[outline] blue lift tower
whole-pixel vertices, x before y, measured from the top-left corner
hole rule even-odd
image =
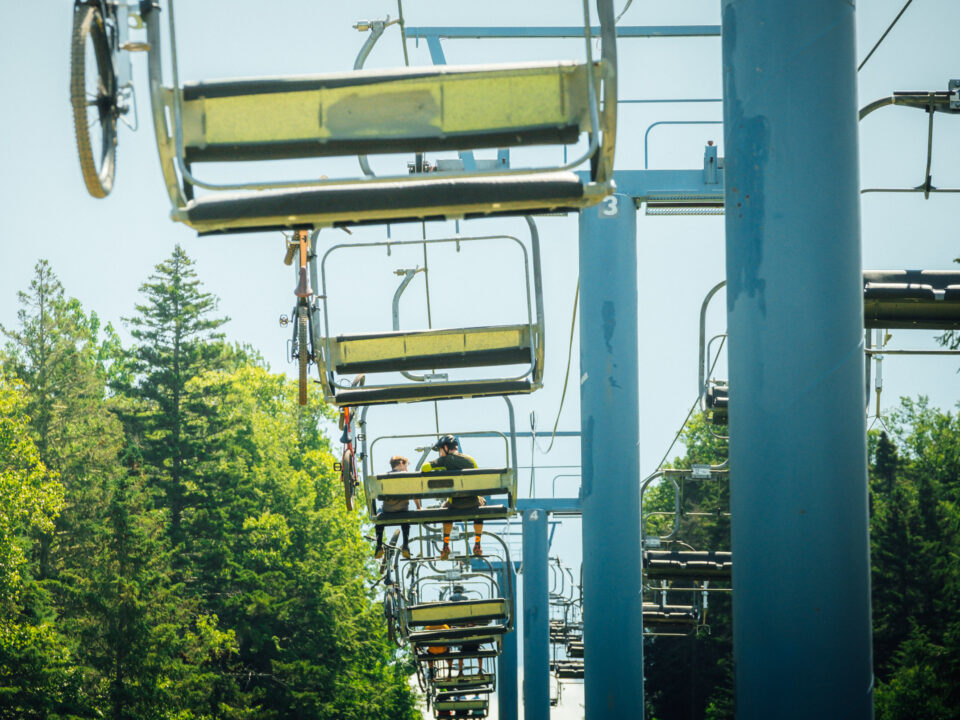
[[[742,720],[833,718],[864,720],[872,717],[871,629],[860,236],[854,3],[832,0],[796,2],[722,1],[728,335],[730,461],[737,719]]]

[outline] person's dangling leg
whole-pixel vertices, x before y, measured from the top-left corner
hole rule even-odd
[[[402,538],[402,545],[401,552],[404,558],[411,558],[411,553],[409,547],[409,534],[410,528],[409,523],[401,524]]]
[[[384,526],[378,524],[375,528],[376,541],[375,554],[375,559],[381,559],[384,554],[383,540]]]
[[[453,523],[451,522],[443,522],[443,546],[441,552],[440,559],[446,559],[450,554],[450,539]]]
[[[482,556],[481,541],[481,537],[483,530],[483,521],[474,521],[474,526],[475,544],[473,550],[473,554],[476,556]]]

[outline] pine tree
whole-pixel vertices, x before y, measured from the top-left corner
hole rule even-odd
[[[129,418],[128,427],[140,436],[144,461],[151,470],[152,480],[162,491],[170,513],[171,537],[175,547],[183,543],[181,522],[186,502],[187,485],[190,481],[191,463],[197,456],[196,444],[185,430],[189,420],[185,408],[187,382],[205,370],[224,367],[227,353],[222,342],[223,334],[216,332],[228,319],[214,316],[218,306],[217,297],[203,291],[191,260],[178,244],[169,259],[156,266],[155,271],[140,289],[146,301],[136,306],[137,316],[126,319],[135,342],[132,367],[136,375],[135,397],[142,402],[139,416]]]
[[[39,578],[54,578],[59,570],[51,564],[51,545],[56,539],[74,547],[89,535],[89,512],[98,505],[94,496],[115,467],[121,429],[115,418],[104,411],[106,364],[110,362],[110,354],[99,341],[100,322],[94,314],[87,316],[77,300],[66,297],[63,287],[47,262],[43,260],[37,263],[29,291],[17,293],[22,308],[18,311],[19,329],[0,328],[9,340],[1,356],[8,371],[22,380],[30,431],[44,464],[57,472],[66,490],[66,503],[55,534],[43,534],[38,545]],[[107,338],[112,337],[112,328],[106,327]]]
[[[63,488],[43,463],[37,448],[30,437],[24,412],[26,404],[22,386],[15,386],[0,373],[0,718],[43,718],[58,710],[76,707],[79,694],[77,673],[73,672],[68,661],[69,649],[49,616],[46,599],[33,581],[24,546],[34,532],[51,533],[54,521],[62,506]]]

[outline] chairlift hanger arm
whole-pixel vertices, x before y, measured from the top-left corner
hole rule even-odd
[[[863,107],[859,112],[859,119],[862,120],[868,115],[880,108],[891,105],[897,105],[922,109],[931,112],[941,112],[953,114],[960,113],[960,80],[950,80],[948,91],[917,91],[895,92],[891,96],[879,99]]]

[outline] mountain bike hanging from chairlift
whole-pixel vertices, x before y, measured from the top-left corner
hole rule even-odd
[[[130,14],[127,2],[115,0],[74,0],[73,25],[71,41],[71,68],[70,95],[78,153],[85,186],[91,195],[98,198],[106,197],[112,189],[115,171],[118,121],[122,121],[134,130],[137,126],[131,65],[129,52],[149,50],[147,43],[129,41],[129,30],[144,27],[138,14]],[[132,108],[135,120],[131,123],[126,117]]]
[[[360,484],[357,467],[358,460],[356,451],[358,438],[356,416],[353,408],[349,407],[341,407],[339,425],[342,430],[341,441],[343,447],[341,462],[334,464],[334,469],[339,472],[344,491],[345,504],[348,511],[353,511],[357,488]],[[354,381],[355,386],[363,385],[364,376],[360,375]]]

